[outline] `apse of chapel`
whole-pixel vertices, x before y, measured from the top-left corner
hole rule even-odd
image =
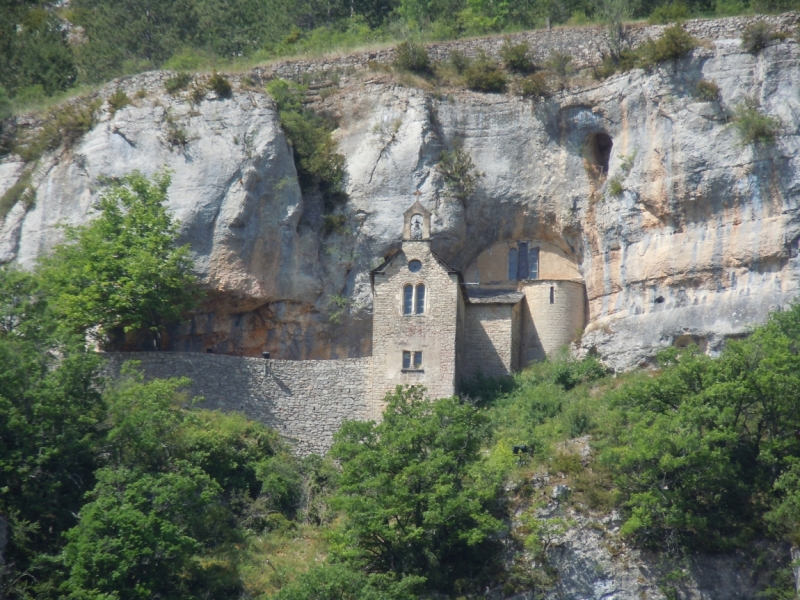
[[[493,287],[513,287],[522,281],[539,279],[546,280],[563,280],[584,282],[578,263],[572,255],[553,243],[535,239],[516,239],[494,243],[483,251],[464,269],[464,281],[468,284]],[[510,260],[512,269],[514,258],[508,255],[516,250],[516,263],[527,260],[527,268],[523,267],[529,276],[511,277],[509,272]]]

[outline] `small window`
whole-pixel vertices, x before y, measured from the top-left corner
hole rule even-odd
[[[528,278],[532,280],[538,279],[539,275],[539,247],[534,247],[529,249],[529,273]]]
[[[422,367],[422,351],[417,351],[413,353],[414,355],[414,368],[417,369],[421,369]]]
[[[411,352],[409,351],[403,351],[402,356],[402,368],[405,369],[410,369],[411,367]]]
[[[552,286],[550,286],[550,296],[549,298],[550,304],[554,304],[554,287]]]
[[[414,290],[412,285],[405,285],[403,292],[403,314],[408,315],[412,314],[413,306],[413,294]]]
[[[423,314],[425,305],[425,284],[418,284],[416,287],[415,314]]]
[[[420,271],[422,267],[422,264],[420,260],[415,259],[408,262],[408,268],[412,273],[416,273]]]
[[[402,356],[402,370],[422,370],[422,351],[403,351]]]
[[[517,280],[518,262],[518,252],[517,248],[510,248],[508,254],[508,280]]]
[[[518,263],[517,280],[524,281],[528,279],[529,269],[528,242],[520,242],[518,245]]]

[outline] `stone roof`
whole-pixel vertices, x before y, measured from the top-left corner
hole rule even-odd
[[[477,304],[516,304],[525,297],[524,293],[513,290],[493,289],[485,289],[465,286],[465,293],[470,303]]]

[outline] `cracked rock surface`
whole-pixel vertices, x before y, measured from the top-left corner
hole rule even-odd
[[[321,198],[301,195],[289,146],[280,128],[274,104],[265,94],[236,87],[232,98],[192,103],[187,92],[170,97],[163,89],[164,73],[150,73],[112,83],[102,93],[108,95],[119,85],[132,97],[139,88],[149,93],[112,115],[104,104],[98,124],[71,149],[45,155],[34,171],[35,205],[15,205],[0,229],[0,262],[15,260],[27,266],[60,239],[57,223],[85,223],[102,185],[98,176],[119,176],[135,168],[148,174],[166,166],[174,172],[169,205],[181,222],[182,241],[191,245],[210,298],[193,320],[170,331],[171,348],[256,355],[266,349],[276,358],[332,358],[370,355],[371,346],[371,293],[369,271],[399,244],[403,212],[419,189],[421,201],[433,211],[433,250],[452,266],[463,269],[483,250],[497,241],[533,238],[550,241],[575,258],[585,282],[589,318],[579,351],[597,353],[615,370],[647,363],[661,347],[692,341],[713,354],[727,337],[741,334],[793,300],[798,290],[800,69],[800,49],[793,39],[773,44],[755,56],[742,51],[738,40],[720,40],[696,49],[685,59],[584,84],[535,103],[513,96],[454,90],[445,95],[402,86],[383,73],[343,76],[336,90],[310,105],[338,120],[335,136],[346,159],[348,201],[335,209],[346,218],[343,228],[325,231]],[[750,96],[782,124],[775,144],[743,146],[727,120],[732,108]],[[448,196],[438,163],[458,138],[481,174],[476,192],[464,202]],[[586,169],[585,141],[599,132],[610,135],[614,143],[606,177]],[[0,163],[0,194],[21,176],[23,166],[13,155]],[[701,101],[693,94],[700,79],[714,80],[721,88],[718,101]],[[185,133],[186,143],[174,143],[176,129]],[[612,179],[621,185],[619,195],[608,188]]]

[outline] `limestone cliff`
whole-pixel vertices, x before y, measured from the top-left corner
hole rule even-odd
[[[774,43],[755,56],[742,50],[737,38],[707,41],[688,57],[647,72],[638,69],[600,82],[587,79],[548,99],[536,103],[516,97],[452,90],[446,95],[402,85],[381,71],[346,74],[325,95],[312,98],[314,108],[335,117],[340,151],[346,156],[348,201],[336,210],[346,218],[342,229],[324,232],[322,200],[301,195],[292,158],[272,101],[262,92],[237,84],[231,99],[208,98],[194,105],[186,92],[172,97],[162,90],[166,73],[151,73],[115,82],[98,94],[105,98],[120,86],[132,98],[140,88],[149,93],[113,114],[103,104],[98,124],[70,149],[47,154],[33,173],[34,206],[15,205],[0,230],[0,262],[15,260],[27,266],[60,239],[58,222],[80,223],[91,217],[91,203],[102,188],[98,176],[118,176],[136,167],[147,174],[166,166],[174,172],[169,205],[182,223],[182,240],[191,244],[210,298],[198,315],[170,333],[173,349],[218,351],[250,355],[269,349],[276,358],[359,357],[370,353],[371,301],[369,270],[398,245],[403,213],[419,189],[422,202],[433,211],[433,250],[452,266],[461,270],[494,242],[527,237],[550,241],[575,259],[585,282],[589,317],[581,347],[598,353],[614,368],[629,368],[649,359],[659,347],[694,340],[713,353],[727,336],[742,334],[772,311],[787,305],[797,294],[800,184],[800,48],[793,39]],[[748,96],[758,100],[763,111],[780,119],[781,129],[775,146],[741,146],[726,116]],[[459,138],[482,175],[475,193],[463,203],[447,195],[439,158]],[[613,141],[606,175],[586,153],[587,140],[604,133]],[[14,184],[24,166],[12,155],[0,163],[0,193]],[[720,87],[719,101],[699,101],[692,93],[700,79],[714,80]],[[185,131],[186,143],[174,144],[174,128]],[[620,195],[608,190],[611,179],[621,184]],[[341,296],[349,302],[340,316]]]

